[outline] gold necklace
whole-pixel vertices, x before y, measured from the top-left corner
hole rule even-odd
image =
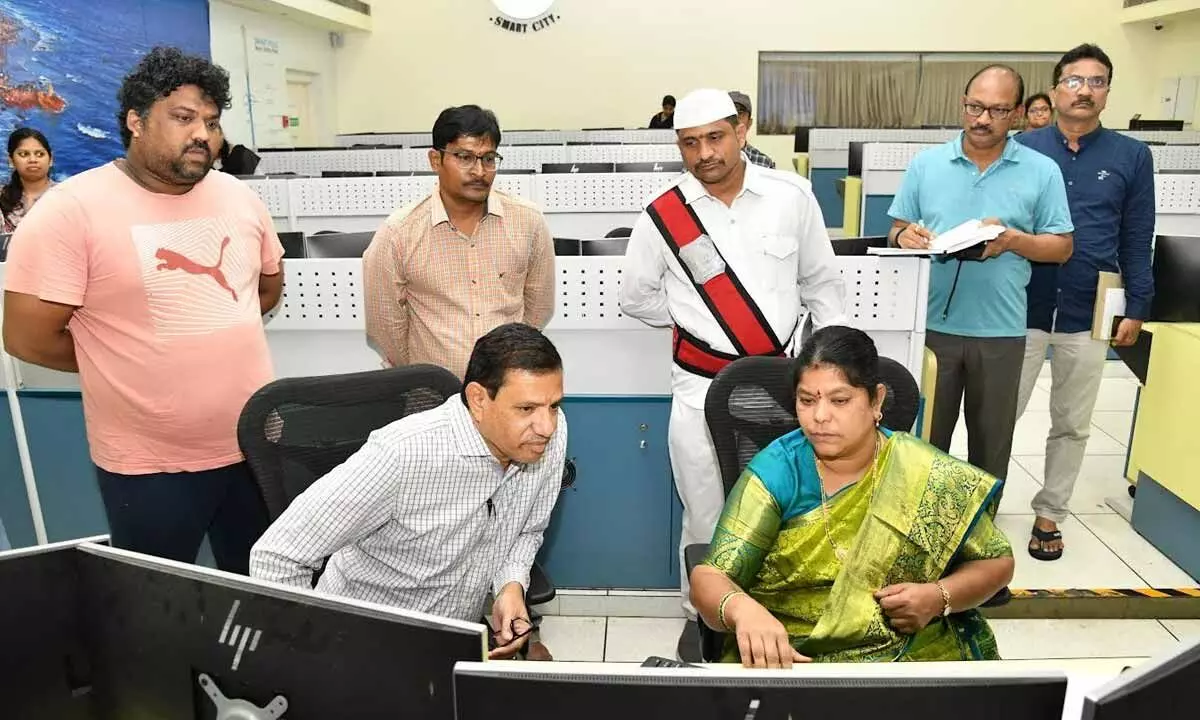
[[[826,537],[838,561],[844,564],[848,554],[846,550],[838,546],[833,538],[831,530],[828,506],[828,497],[825,489],[821,468],[824,464],[820,458],[816,456],[816,469],[819,482],[822,512]],[[874,454],[867,474],[875,470],[880,452],[880,441],[878,432],[876,432]]]

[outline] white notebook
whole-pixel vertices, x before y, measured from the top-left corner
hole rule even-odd
[[[876,255],[930,255],[951,254],[994,239],[1007,229],[1002,225],[984,225],[981,221],[973,219],[943,233],[936,235],[928,249],[909,249],[896,247],[876,248],[868,248],[868,253]]]

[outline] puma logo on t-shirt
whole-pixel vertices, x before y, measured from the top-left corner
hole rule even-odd
[[[222,241],[217,262],[211,266],[203,265],[187,257],[176,251],[165,248],[159,248],[154,256],[161,261],[157,266],[156,270],[182,270],[188,274],[199,275],[207,275],[213,278],[219,286],[229,291],[234,301],[238,299],[235,291],[229,284],[220,268],[224,260],[225,251],[231,239],[227,236]]]

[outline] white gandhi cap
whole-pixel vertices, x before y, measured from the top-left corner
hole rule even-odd
[[[699,89],[693,91],[678,101],[674,115],[674,128],[678,130],[699,127],[737,115],[737,110],[732,100],[727,92],[715,89]]]

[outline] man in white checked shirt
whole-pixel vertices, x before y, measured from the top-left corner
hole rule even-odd
[[[508,658],[522,649],[533,629],[524,599],[531,568],[560,490],[567,440],[566,421],[559,407],[562,399],[562,361],[555,347],[540,331],[526,324],[501,325],[477,340],[468,362],[463,392],[437,408],[403,418],[371,434],[364,447],[297,498],[252,548],[250,563],[252,577],[308,588],[324,557],[330,560],[317,585],[319,591],[475,622],[484,616],[489,598],[493,598],[491,619],[497,646],[490,658]]]
[[[723,485],[704,413],[705,397],[714,375],[736,358],[751,355],[791,355],[804,305],[817,327],[846,323],[844,286],[817,202],[806,178],[753,165],[741,151],[746,131],[729,93],[706,89],[693,92],[678,102],[675,113],[676,138],[688,171],[649,204],[637,221],[628,246],[619,297],[622,312],[654,326],[674,326],[672,387],[673,399],[668,432],[671,469],[684,508],[680,554],[687,545],[710,542],[724,504]],[[699,661],[699,636],[695,610],[689,602],[688,578],[681,572],[682,598],[689,620],[678,647],[681,659]]]

